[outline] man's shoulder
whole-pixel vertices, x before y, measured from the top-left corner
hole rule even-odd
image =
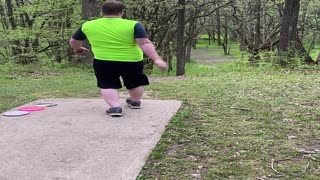
[[[130,23],[135,24],[139,23],[139,21],[127,19],[121,19],[124,21]]]
[[[82,24],[88,24],[98,22],[102,20],[102,18],[98,18],[96,19],[88,20]]]

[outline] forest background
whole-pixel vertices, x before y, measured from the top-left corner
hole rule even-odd
[[[175,99],[183,101],[183,106],[179,112],[172,120],[158,145],[154,150],[138,178],[145,179],[318,179],[320,175],[320,94],[319,64],[320,60],[320,2],[315,0],[145,0],[123,0],[127,7],[125,17],[142,22],[160,54],[171,65],[167,73],[157,71],[146,57],[146,72],[152,76],[152,84],[147,87],[146,96],[153,99]],[[90,98],[99,96],[91,66],[92,56],[75,55],[68,44],[69,38],[81,23],[101,16],[99,6],[104,1],[92,0],[57,0],[53,1],[35,0],[0,0],[0,113],[38,99],[53,98]],[[210,66],[199,63],[205,56],[208,61],[224,59],[232,59],[232,63]]]
[[[169,71],[172,70],[173,59],[176,59],[176,75],[185,75],[185,64],[191,61],[190,55],[192,48],[196,48],[199,39],[206,39],[210,43],[217,43],[224,51],[224,55],[230,55],[231,43],[238,43],[240,52],[247,55],[247,60],[253,65],[257,65],[261,62],[269,62],[283,66],[306,64],[319,64],[320,58],[320,51],[314,52],[316,45],[319,40],[319,29],[320,3],[313,0],[276,0],[257,0],[253,1],[247,0],[199,0],[195,1],[187,0],[174,1],[170,0],[160,0],[156,1],[148,0],[122,0],[127,7],[125,17],[143,22],[150,38],[155,44],[161,55],[170,65]],[[44,65],[68,62],[87,63],[91,61],[92,57],[81,58],[74,56],[67,42],[74,31],[86,20],[101,17],[100,6],[103,1],[93,0],[60,0],[54,1],[32,0],[0,0],[0,11],[1,30],[0,39],[0,63],[32,64],[37,63]],[[152,62],[146,60],[150,66],[152,69]]]

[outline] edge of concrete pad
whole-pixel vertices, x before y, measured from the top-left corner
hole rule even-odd
[[[166,102],[165,105],[169,105],[165,108],[167,110],[161,114],[161,118],[163,118],[166,120],[160,121],[158,126],[153,128],[156,133],[154,134],[151,133],[151,138],[148,139],[148,142],[143,142],[142,145],[146,147],[140,151],[136,152],[138,153],[134,159],[131,165],[127,166],[126,167],[119,176],[115,177],[109,179],[136,179],[144,165],[150,154],[154,148],[158,143],[162,136],[162,134],[165,130],[166,127],[169,123],[171,119],[178,111],[182,105],[182,101],[170,100],[142,100],[147,104],[156,106],[158,101],[159,102]],[[90,104],[90,101],[99,101],[99,105],[104,106],[105,104],[103,100],[99,98],[85,99],[86,98],[79,99],[69,98],[67,99],[59,98],[57,99],[40,99],[13,109],[13,110],[23,106],[35,104],[41,102],[47,102],[58,103],[59,107],[59,102],[64,101],[81,100],[86,101]],[[123,119],[132,117],[129,112]],[[151,112],[149,115],[153,117],[157,116]],[[105,108],[99,108],[99,112],[104,109]],[[123,99],[121,99],[122,104],[125,104]],[[167,107],[171,107],[170,104],[173,104],[172,109]],[[89,174],[88,179],[92,178]],[[133,116],[137,118],[138,115]],[[129,109],[124,109],[127,110]],[[0,176],[1,178],[1,173]]]
[[[128,170],[128,172],[132,172],[125,175],[123,179],[131,179],[131,177],[135,177],[132,179],[136,179],[136,178],[140,173],[147,160],[148,160],[151,153],[161,139],[162,135],[165,131],[167,126],[170,122],[170,121],[176,114],[180,109],[183,103],[182,101],[172,100],[159,100],[161,101],[165,101],[177,103],[177,107],[176,112],[169,117],[169,118],[164,125],[159,127],[159,131],[160,133],[153,136],[153,140],[150,142],[152,142],[149,147],[146,153],[145,152],[145,157],[142,159],[137,158],[136,160],[137,166],[132,166],[132,170]],[[151,101],[155,101],[153,100],[148,100]],[[157,99],[156,101],[158,101]],[[141,153],[143,153],[142,151]]]

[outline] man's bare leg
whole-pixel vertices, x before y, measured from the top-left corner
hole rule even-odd
[[[144,88],[145,87],[141,86],[130,90],[128,90],[129,96],[130,94],[130,99],[133,101],[140,101],[144,93]]]
[[[101,94],[106,103],[111,107],[120,107],[119,94],[117,90],[115,89],[101,89]]]

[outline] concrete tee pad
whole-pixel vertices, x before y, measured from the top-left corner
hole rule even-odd
[[[51,107],[39,112],[33,112],[26,116],[16,117],[8,117],[0,116],[0,180],[104,180],[135,179],[139,173],[150,153],[160,139],[165,127],[174,114],[178,111],[182,103],[179,101],[142,100],[142,109],[138,110],[134,110],[127,108],[123,99],[123,117],[117,118],[113,118],[105,114],[106,105],[102,99],[48,99],[34,102],[28,105],[45,102],[58,103],[57,107]]]

